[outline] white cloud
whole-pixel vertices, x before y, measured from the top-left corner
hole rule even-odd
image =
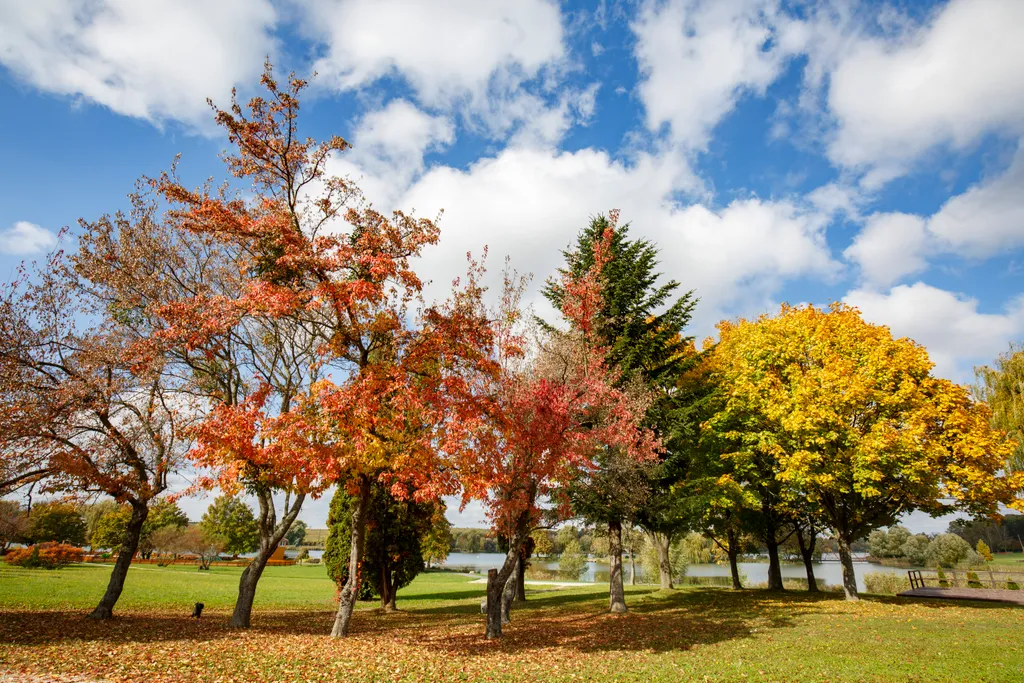
[[[1024,146],[1020,145],[1008,169],[995,177],[978,183],[959,195],[951,197],[931,218],[900,213],[877,213],[870,216],[850,247],[844,253],[845,257],[859,265],[865,282],[878,286],[890,285],[906,276],[925,270],[928,256],[948,254],[980,260],[1024,244]]]
[[[1000,314],[978,312],[979,300],[962,296],[918,282],[893,288],[888,294],[862,289],[849,292],[843,301],[860,309],[865,319],[872,323],[888,325],[895,336],[911,338],[926,347],[935,366],[936,374],[961,382],[971,381],[973,365],[987,363],[1006,348],[1009,342],[1019,339],[1024,332],[1024,303],[1018,300]]]
[[[831,67],[827,106],[839,125],[828,152],[833,160],[841,165],[865,170],[864,186],[877,187],[907,171],[914,160],[939,144],[963,150],[990,132],[1018,134],[1024,130],[1024,3],[1013,0],[952,0],[935,12],[930,21],[914,30],[898,23],[894,33],[887,37],[865,37],[845,43],[843,54],[835,55],[835,47],[829,47],[824,59],[837,59]]]
[[[148,0],[144,3],[133,0],[0,0],[0,62],[23,80],[44,91],[63,95],[78,96],[109,108],[118,113],[157,122],[175,118],[201,127],[211,121],[206,97],[225,104],[235,83],[255,83],[265,56],[275,51],[276,41],[270,34],[277,15],[269,0]]]
[[[1024,246],[1024,141],[1019,146],[1011,164],[1004,173],[993,179],[977,184],[963,193],[948,200],[929,221],[929,230],[943,247],[951,251],[979,258],[991,256],[1004,249]],[[1020,36],[1024,42],[1024,33]]]
[[[927,237],[924,218],[917,216],[900,213],[877,213],[868,217],[865,226],[856,237],[852,245],[844,251],[844,256],[859,265],[864,280],[872,285],[887,286],[908,275],[922,271],[927,267],[925,252]]]
[[[655,130],[668,123],[674,139],[691,148],[703,149],[714,126],[733,109],[740,97],[747,93],[763,95],[766,89],[779,75],[786,58],[799,48],[803,38],[793,27],[794,22],[777,13],[777,0],[670,0],[664,3],[651,0],[645,3],[632,27],[637,39],[635,52],[642,74],[638,92],[645,105],[648,129]]]
[[[39,253],[49,250],[57,245],[57,236],[52,232],[33,223],[18,220],[11,228],[0,232],[0,253],[21,256]]]
[[[503,80],[502,87],[512,91],[521,80],[535,77],[544,67],[561,60],[564,55],[562,18],[557,3],[547,0],[515,0],[499,2],[480,2],[476,0],[440,0],[428,3],[397,0],[319,0],[301,4],[304,29],[324,42],[327,51],[314,65],[325,81],[343,89],[354,89],[390,75],[402,75],[415,91],[418,100],[431,108],[446,108],[458,99],[482,100],[495,79]]]
[[[491,271],[499,270],[502,256],[509,255],[514,268],[537,276],[533,290],[561,264],[561,250],[571,243],[593,214],[621,208],[623,220],[632,222],[631,234],[650,238],[660,246],[664,275],[679,280],[684,288],[695,288],[702,301],[698,309],[700,333],[709,333],[722,314],[761,312],[786,278],[806,276],[832,278],[841,268],[830,256],[824,233],[828,218],[818,211],[786,201],[738,200],[719,210],[699,205],[681,206],[671,199],[675,190],[688,179],[689,168],[676,155],[640,155],[631,166],[612,159],[604,152],[586,149],[571,153],[533,146],[508,147],[495,157],[481,159],[464,171],[445,166],[433,166],[409,187],[382,189],[395,207],[415,207],[420,215],[433,216],[442,207],[441,244],[428,250],[420,266],[422,274],[435,282],[437,295],[456,276],[464,272],[466,250],[479,254],[486,244],[492,253]]]

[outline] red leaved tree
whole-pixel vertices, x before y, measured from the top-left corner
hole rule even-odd
[[[0,452],[7,463],[18,462],[48,472],[43,491],[77,494],[103,493],[131,506],[130,521],[104,596],[90,616],[94,618],[109,618],[119,597],[153,500],[167,489],[168,478],[181,461],[188,444],[180,437],[195,411],[162,355],[138,355],[131,327],[91,296],[58,252],[32,282],[26,275],[5,287],[0,295]]]
[[[540,517],[539,501],[575,478],[579,471],[596,468],[600,449],[619,448],[637,460],[654,459],[658,444],[652,432],[640,426],[646,406],[645,398],[615,388],[617,377],[605,362],[605,349],[598,343],[593,324],[601,302],[600,271],[608,256],[609,233],[595,246],[595,266],[578,279],[566,276],[562,313],[570,329],[553,333],[541,341],[536,356],[526,359],[524,337],[514,331],[521,318],[518,301],[522,286],[512,286],[508,277],[500,314],[496,317],[493,353],[503,372],[477,391],[487,399],[486,420],[473,435],[475,447],[460,452],[464,502],[475,499],[485,502],[496,532],[510,541],[503,567],[488,574],[486,637],[499,639],[513,594],[515,569],[523,546]]]

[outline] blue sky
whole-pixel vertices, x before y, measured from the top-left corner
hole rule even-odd
[[[1024,3],[1013,0],[892,1],[822,0],[665,0],[609,2],[434,0],[148,0],[0,0],[0,276],[7,280],[21,260],[36,258],[54,245],[57,231],[78,221],[121,209],[136,177],[166,169],[178,153],[185,181],[224,176],[218,157],[226,143],[212,124],[206,97],[226,105],[235,86],[243,99],[253,92],[266,54],[281,72],[318,73],[303,109],[306,134],[341,134],[355,147],[332,162],[335,173],[356,178],[374,205],[432,215],[444,208],[441,244],[424,257],[421,270],[438,284],[462,271],[465,252],[490,244],[493,265],[509,254],[514,266],[541,281],[558,266],[558,252],[594,214],[618,207],[636,235],[649,236],[662,248],[664,273],[701,297],[692,331],[704,337],[722,317],[758,315],[782,303],[846,301],[860,307],[865,317],[927,346],[939,374],[961,381],[1024,335],[1024,304],[1020,290],[1024,233]],[[310,506],[303,517],[319,526],[326,510],[326,501]],[[460,525],[482,521],[478,509],[456,517]]]

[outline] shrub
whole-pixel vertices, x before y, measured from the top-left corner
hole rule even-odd
[[[1011,579],[1006,582],[1006,590],[1020,590],[1020,585]]]
[[[927,558],[931,564],[951,567],[968,558],[972,551],[971,546],[962,538],[956,534],[945,533],[937,536],[930,542],[927,551]]]
[[[899,593],[910,589],[910,584],[908,576],[902,573],[882,572],[873,572],[863,575],[867,593],[887,595],[895,595]]]
[[[968,587],[973,588],[984,588],[976,573],[972,571],[967,573],[967,577]]]
[[[869,552],[874,558],[895,558],[903,556],[902,547],[912,534],[905,527],[896,526],[886,531],[879,529],[872,531],[868,538]]]
[[[990,549],[983,539],[979,539],[976,548],[976,552],[987,562],[991,562],[993,559],[993,557]]]
[[[82,562],[84,553],[82,549],[66,544],[61,544],[49,542],[35,545],[26,548],[11,550],[5,556],[5,560],[8,564],[25,568],[43,568],[50,569],[59,568],[72,563]]]
[[[901,547],[901,555],[912,564],[916,566],[924,566],[927,562],[927,555],[930,539],[924,534],[916,534],[907,538]]]
[[[564,579],[574,581],[578,581],[580,577],[585,571],[587,566],[586,559],[583,555],[577,540],[570,540],[564,547],[559,560],[559,574]]]
[[[937,566],[937,576],[938,582],[940,587],[949,587],[949,583],[943,570],[941,566]]]

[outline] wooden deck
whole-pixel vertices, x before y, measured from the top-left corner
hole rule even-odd
[[[897,594],[901,597],[934,598],[956,600],[967,600],[990,601],[1024,605],[1024,591],[980,588],[955,588],[919,587]]]

